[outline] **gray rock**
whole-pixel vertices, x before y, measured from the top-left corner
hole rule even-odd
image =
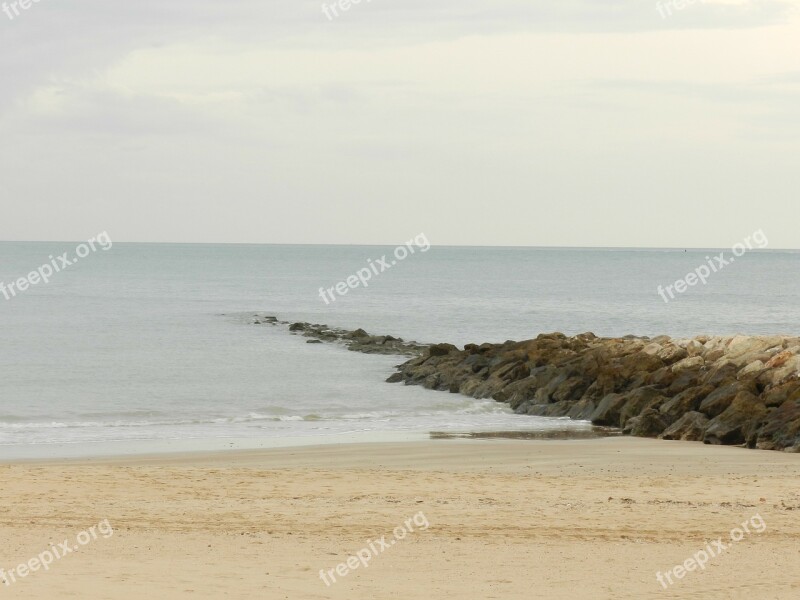
[[[693,411],[683,415],[680,419],[666,429],[660,436],[661,439],[670,440],[695,441],[700,441],[703,439],[709,420],[704,414]]]

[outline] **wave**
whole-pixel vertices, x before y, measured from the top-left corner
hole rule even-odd
[[[289,421],[310,421],[323,420],[319,415],[264,415],[252,414],[244,417],[223,417],[187,419],[183,418],[152,420],[125,420],[103,421],[16,421],[12,419],[0,418],[0,429],[42,429],[75,428],[154,427],[192,425],[237,424],[262,421],[280,422]]]

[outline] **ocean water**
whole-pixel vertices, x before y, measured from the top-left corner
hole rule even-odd
[[[490,248],[432,247],[426,252],[417,251],[360,287],[325,305],[319,295],[320,287],[330,288],[383,255],[392,256],[393,247],[116,244],[92,253],[50,279],[10,298],[0,297],[0,458],[101,453],[122,442],[136,451],[235,444],[272,445],[342,440],[361,435],[383,440],[441,432],[587,430],[587,423],[515,415],[499,403],[382,382],[404,358],[360,355],[332,345],[312,345],[282,327],[252,325],[253,313],[272,314],[286,321],[308,321],[428,342],[449,341],[457,344],[530,338],[544,332],[689,336],[698,334],[763,333],[800,334],[800,254],[796,251],[751,251],[667,303],[656,291],[706,263],[711,251]],[[0,282],[12,282],[64,252],[73,253],[77,243],[20,243],[0,242]]]

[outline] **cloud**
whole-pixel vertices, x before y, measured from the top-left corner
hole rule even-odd
[[[785,197],[791,185],[792,132],[797,132],[797,20],[786,2],[697,3],[662,20],[655,1],[605,0],[365,0],[331,23],[323,14],[320,0],[130,2],[43,0],[13,22],[0,22],[0,175],[7,198],[24,198],[7,230],[22,238],[76,238],[116,226],[115,239],[322,242],[380,242],[423,229],[447,243],[495,243],[509,228],[507,243],[625,244],[670,245],[666,237],[647,242],[635,224],[642,197],[677,206],[662,226],[680,226],[680,210],[703,200],[710,216],[726,200],[757,188],[770,197]],[[726,245],[730,237],[719,223],[715,240],[693,245]],[[605,232],[595,226],[610,214],[619,215]],[[54,217],[45,227],[35,215],[43,209]],[[422,214],[431,227],[418,226]]]

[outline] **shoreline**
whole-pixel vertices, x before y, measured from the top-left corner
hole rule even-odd
[[[412,468],[416,470],[480,470],[488,463],[501,470],[512,470],[527,466],[536,458],[547,457],[547,464],[538,465],[540,469],[551,470],[570,464],[575,468],[578,464],[610,467],[609,458],[614,458],[613,465],[636,464],[648,459],[650,467],[669,465],[671,471],[696,470],[697,464],[681,469],[681,463],[673,462],[687,457],[701,458],[703,452],[713,451],[706,462],[719,466],[724,463],[754,466],[783,466],[800,471],[800,462],[794,453],[746,452],[744,448],[733,446],[705,446],[701,442],[677,441],[666,444],[658,440],[619,435],[618,436],[530,440],[507,438],[470,439],[464,438],[392,441],[350,441],[329,444],[221,449],[201,449],[184,451],[57,458],[40,458],[0,463],[0,469],[19,467],[66,467],[166,465],[226,465],[230,467],[289,469],[299,468],[324,469],[334,464],[347,468]],[[474,464],[464,463],[464,456],[483,457]],[[509,461],[501,465],[497,459]]]
[[[280,438],[208,438],[95,442],[84,442],[14,446],[0,446],[0,466],[18,464],[46,464],[66,462],[121,460],[158,457],[203,456],[255,452],[358,445],[363,446],[391,444],[438,443],[461,441],[476,443],[483,441],[503,440],[546,441],[553,440],[574,441],[615,437],[616,433],[596,427],[585,429],[573,429],[461,432],[368,432],[356,434],[333,434],[321,436],[300,436]],[[59,456],[54,458],[50,454]]]
[[[386,335],[374,336],[361,329],[349,330],[311,323],[282,321],[274,316],[256,313],[249,318],[254,326],[286,326],[290,334],[306,337],[309,344],[331,343],[359,353],[402,357],[406,359],[386,381],[505,403],[517,414],[568,420],[575,425],[585,422],[587,429],[563,427],[566,436],[580,439],[591,429],[604,428],[607,435],[628,435],[800,453],[800,337],[774,336],[738,336],[673,339],[667,336],[600,338],[589,332],[570,337],[555,332],[520,342],[466,344],[462,350],[450,343],[426,344]],[[68,459],[326,445],[335,444],[493,437],[542,438],[547,428],[518,429],[506,433],[474,428],[467,431],[378,431],[265,438],[209,438],[107,441],[0,446],[0,465],[20,460],[45,460],[54,452]]]

